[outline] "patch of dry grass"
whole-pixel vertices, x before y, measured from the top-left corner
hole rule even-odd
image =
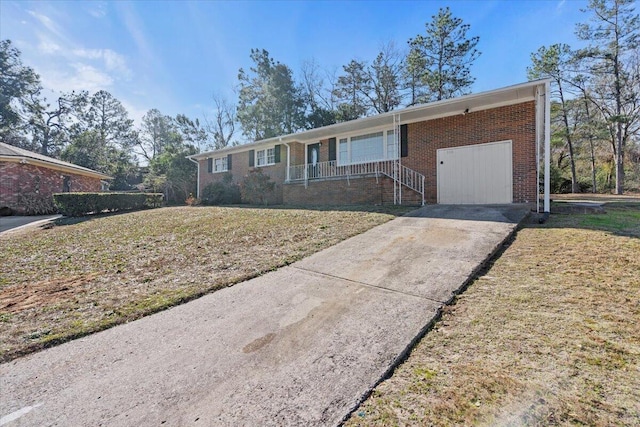
[[[519,231],[516,238],[491,267],[461,295],[453,306],[447,307],[441,319],[413,350],[406,362],[399,366],[391,378],[379,385],[345,425],[352,426],[436,425],[441,426],[466,425],[637,425],[640,418],[640,228],[640,208],[633,206],[608,206],[605,215],[552,216],[546,224],[529,226]]]
[[[256,276],[290,263],[389,220],[409,209],[382,209],[388,213],[339,210],[263,209],[247,208],[186,207],[160,209],[101,217],[66,225],[62,222],[50,229],[6,234],[0,237],[0,361],[8,361],[20,355],[140,317]]]

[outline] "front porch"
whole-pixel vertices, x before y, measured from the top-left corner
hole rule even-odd
[[[364,162],[346,165],[339,165],[337,161],[318,162],[291,166],[287,169],[286,184],[303,184],[306,189],[310,182],[314,182],[330,180],[345,180],[349,186],[352,179],[363,178],[375,178],[376,183],[381,179],[391,179],[393,188],[393,204],[401,204],[406,197],[403,197],[403,191],[411,190],[419,195],[420,204],[425,205],[425,176],[413,170],[402,165],[399,160],[388,160]]]

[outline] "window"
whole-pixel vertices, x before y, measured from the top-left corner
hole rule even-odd
[[[339,153],[338,160],[339,164],[345,164],[349,163],[348,152],[348,139],[344,138],[339,140]]]
[[[386,155],[386,159],[397,159],[398,155],[398,145],[396,141],[395,134],[393,130],[387,131]]]
[[[228,171],[227,157],[223,157],[221,158],[216,158],[214,161],[214,172],[223,172]]]
[[[275,148],[267,148],[269,149],[257,150],[256,153],[256,166],[263,166],[272,165],[276,163]]]
[[[398,155],[395,135],[393,130],[388,130],[367,134],[348,137],[339,139],[338,164],[343,165],[379,161],[389,159],[397,159]]]
[[[351,137],[351,162],[354,163],[366,162],[384,159],[383,144],[383,132],[379,132],[360,136]]]

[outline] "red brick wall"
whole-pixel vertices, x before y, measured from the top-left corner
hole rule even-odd
[[[290,146],[291,158],[290,163],[292,166],[297,165],[303,165],[305,162],[305,153],[306,145],[299,143],[290,143],[289,146]],[[286,153],[286,147],[284,147],[285,151]]]
[[[73,192],[92,192],[101,190],[101,183],[99,178],[93,178],[89,177],[33,165],[14,162],[0,162],[0,207],[7,206],[19,213],[23,211],[19,203],[19,194],[35,193],[39,194],[43,197],[51,197],[53,193],[63,192],[63,176],[71,176],[70,190]]]
[[[428,203],[437,203],[437,149],[455,147],[508,140],[512,140],[513,158],[513,200],[517,203],[534,202],[537,194],[536,181],[535,123],[535,103],[533,101],[519,104],[427,121],[408,124],[408,157],[402,158],[403,165],[425,175],[425,198]]]
[[[274,165],[259,167],[249,167],[249,151],[232,154],[232,168],[227,171],[232,174],[233,180],[236,184],[241,184],[245,176],[248,176],[250,170],[261,170],[264,174],[269,176],[276,185],[273,197],[267,202],[271,204],[281,204],[283,201],[282,191],[283,184],[286,178],[286,169],[287,165],[286,154],[286,146],[281,145],[281,161]],[[199,161],[200,167],[200,190],[201,194],[205,187],[210,183],[217,182],[222,179],[225,173],[208,173],[208,161],[205,159]]]
[[[283,188],[284,203],[291,205],[368,205],[393,204],[394,200],[393,181],[384,175],[377,179],[373,177],[352,177],[348,182],[346,179],[314,180],[309,181],[307,187],[302,183],[285,184]],[[417,193],[403,187],[402,194],[402,204],[409,205],[421,205],[421,196]]]
[[[408,124],[408,157],[401,158],[403,165],[425,175],[425,198],[427,203],[437,203],[437,149],[511,140],[513,157],[513,200],[517,203],[534,202],[537,195],[535,137],[535,103],[530,101],[519,104],[420,122]],[[393,202],[393,189],[391,180],[384,179],[382,184],[371,185],[371,179],[375,184],[375,178],[360,179],[357,183],[354,178],[349,186],[345,181],[310,182],[309,188],[295,184],[283,184],[286,177],[286,146],[282,145],[282,161],[276,165],[262,168],[277,184],[275,202],[293,204],[327,204],[382,203]],[[232,173],[235,181],[239,183],[248,172],[248,152],[233,154]],[[291,165],[304,165],[306,146],[298,143],[291,143]],[[208,173],[206,160],[200,162],[200,176],[201,190],[209,183],[218,179],[223,175]],[[328,140],[321,140],[320,161],[328,161]],[[403,188],[403,193],[419,198],[411,190]]]

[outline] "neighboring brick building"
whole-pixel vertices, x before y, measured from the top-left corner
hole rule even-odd
[[[52,194],[62,192],[93,192],[107,189],[106,181],[112,178],[104,174],[66,162],[6,144],[0,142],[0,208],[10,208],[14,213],[29,214],[34,206],[45,206],[52,203]]]
[[[231,173],[235,182],[240,183],[250,170],[260,169],[276,183],[274,202],[294,205],[397,204],[445,203],[452,204],[537,203],[539,196],[538,184],[543,158],[548,171],[548,156],[544,153],[549,141],[547,80],[541,80],[472,95],[416,106],[356,120],[191,156],[198,164],[198,191],[223,176],[222,171]]]

